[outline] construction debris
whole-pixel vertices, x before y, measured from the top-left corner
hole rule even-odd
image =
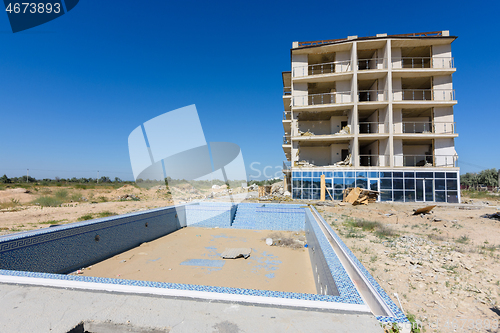
[[[307,161],[303,160],[301,161],[295,161],[294,166],[297,167],[314,167],[315,165]]]
[[[220,255],[224,259],[235,259],[241,257],[245,258],[246,259],[250,256],[252,249],[250,248],[226,248],[224,252]]]
[[[361,204],[366,205],[369,203],[373,203],[377,201],[379,193],[381,192],[364,189],[356,187],[357,188],[348,188],[343,191],[343,198],[342,202],[350,203],[353,205],[359,205]]]
[[[300,136],[315,136],[315,134],[314,134],[308,130],[306,131],[308,132],[303,132],[299,130],[299,132],[298,130]]]
[[[413,215],[428,214],[432,211],[432,209],[436,207],[436,205],[431,205],[433,206],[426,206],[426,207],[415,210],[414,211]]]
[[[345,126],[337,133],[334,134],[336,135],[341,135],[350,134],[350,129],[348,125],[346,126]]]
[[[259,186],[258,194],[260,198],[266,196],[271,195],[272,186],[270,185],[262,185],[264,186]]]
[[[352,154],[349,154],[344,161],[341,161],[334,164],[333,166],[351,166],[352,164],[351,160],[352,158]]]
[[[493,214],[486,214],[481,216],[481,217],[486,218],[488,218],[500,221],[500,212],[497,212]]]

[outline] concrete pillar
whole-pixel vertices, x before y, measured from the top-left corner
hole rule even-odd
[[[388,39],[386,44],[388,67],[387,87],[388,109],[389,131],[389,165],[391,168],[394,167],[394,128],[393,105],[393,100],[392,69],[392,50],[391,39]]]
[[[351,150],[353,166],[355,167],[359,167],[359,144],[358,140],[359,128],[358,105],[358,90],[357,73],[358,69],[357,60],[357,42],[353,42],[352,45],[351,61],[353,70],[353,77],[351,85],[352,96],[354,103],[353,102],[352,119],[352,123],[353,125],[351,131],[353,133],[354,137],[352,144]]]

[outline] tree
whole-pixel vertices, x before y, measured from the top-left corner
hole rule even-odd
[[[0,183],[10,183],[10,179],[4,174],[0,179]]]
[[[121,183],[122,181],[119,177],[115,177],[115,178],[114,182],[117,183]]]

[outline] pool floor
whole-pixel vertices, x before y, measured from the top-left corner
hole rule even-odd
[[[294,249],[285,247],[266,245],[265,238],[277,233],[275,231],[213,228],[187,227],[100,262],[84,269],[81,275],[88,276],[176,283],[265,290],[317,294],[309,253],[305,248]],[[250,258],[222,259],[219,255],[227,248],[252,248]],[[301,232],[280,231],[283,236],[293,235],[296,237],[305,234]]]

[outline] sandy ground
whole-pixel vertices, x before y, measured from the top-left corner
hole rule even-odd
[[[265,240],[274,231],[261,231],[229,229],[188,227],[125,252],[82,270],[82,275],[90,276],[191,284],[305,293],[316,293],[314,278],[308,252],[303,248],[296,249],[266,245]],[[250,258],[223,259],[219,256],[226,248],[252,248]],[[297,236],[305,233],[282,232],[286,236],[293,235]],[[192,263],[193,259],[203,259]]]
[[[394,293],[398,295],[405,313],[414,315],[420,321],[425,332],[498,332],[493,327],[499,327],[500,311],[498,304],[500,297],[500,221],[482,217],[500,210],[500,202],[488,199],[489,205],[483,204],[487,200],[474,199],[474,204],[463,205],[441,204],[433,210],[432,214],[421,216],[412,216],[413,209],[422,208],[426,204],[409,204],[377,203],[364,206],[355,206],[317,207],[324,217],[347,245],[397,304],[399,303]],[[348,223],[354,218],[379,222],[387,235],[391,230],[395,235],[384,236],[377,232],[380,228],[369,230],[353,227]]]

